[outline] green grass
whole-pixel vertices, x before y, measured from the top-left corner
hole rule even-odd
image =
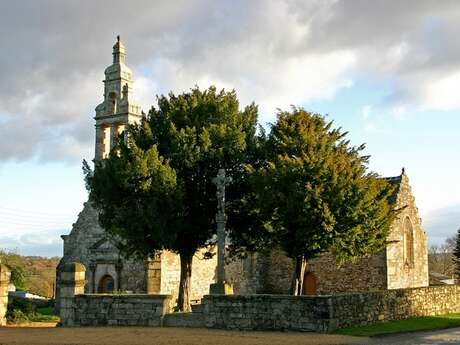
[[[33,314],[28,317],[30,321],[37,322],[55,321],[59,321],[59,317],[55,315],[54,316],[54,312],[53,307],[49,306],[47,307],[40,307],[36,309],[36,313]]]
[[[54,322],[55,321],[59,321],[60,319],[58,316],[54,315],[47,315],[39,314],[35,314],[31,316],[28,317],[29,321],[36,322],[45,322],[50,321]]]
[[[53,307],[49,306],[45,307],[39,307],[36,309],[37,313],[44,315],[54,315],[54,311]]]
[[[409,332],[429,330],[440,329],[455,327],[460,327],[460,314],[451,314],[435,316],[419,317],[402,320],[375,323],[365,326],[343,328],[336,331],[336,333],[340,334],[356,336],[376,336],[394,333]]]

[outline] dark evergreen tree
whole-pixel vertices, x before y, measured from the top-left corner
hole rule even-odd
[[[233,178],[234,183],[228,193],[228,202],[240,197],[245,189],[240,187],[244,180],[244,167],[256,145],[257,107],[253,104],[240,111],[236,92],[219,92],[213,87],[202,91],[197,87],[186,93],[159,97],[157,107],[153,107],[140,125],[129,127],[126,145],[122,140],[107,160],[97,163],[93,173],[86,164],[84,168],[91,199],[101,212],[100,221],[106,230],[122,240],[119,244],[122,251],[130,256],[134,255],[145,258],[165,249],[180,254],[181,272],[178,303],[179,310],[191,310],[189,301],[193,255],[201,248],[205,248],[216,232],[215,216],[217,207],[216,188],[212,181],[220,168],[225,168],[227,174]]]
[[[250,226],[231,227],[234,249],[243,248],[259,251],[269,248],[281,248],[294,260],[295,266],[292,288],[292,294],[302,294],[304,274],[307,261],[329,250],[335,254],[339,262],[356,259],[379,250],[385,245],[387,234],[395,215],[393,208],[389,205],[388,198],[393,188],[385,181],[367,169],[369,157],[361,154],[364,146],[354,147],[349,144],[341,130],[332,128],[332,122],[327,122],[322,116],[308,112],[300,108],[293,108],[291,112],[280,111],[267,139],[264,153],[266,159],[248,167],[249,190],[240,203],[243,215],[250,219],[244,223]]]

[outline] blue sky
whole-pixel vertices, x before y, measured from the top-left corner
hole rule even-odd
[[[108,9],[103,2],[85,3],[71,0],[64,2],[41,0],[36,2],[18,1],[4,5],[0,14],[0,43],[4,52],[0,58],[0,194],[0,248],[14,249],[29,255],[62,255],[62,243],[59,234],[67,234],[87,198],[81,168],[82,159],[92,160],[94,152],[94,108],[102,99],[104,70],[111,62],[111,46],[119,33],[128,49],[127,63],[134,70],[135,94],[146,111],[155,102],[154,95],[171,91],[180,92],[196,85],[235,88],[243,105],[253,101],[259,105],[261,123],[273,121],[276,107],[286,109],[292,104],[323,114],[347,131],[353,144],[366,143],[366,153],[371,155],[370,168],[384,176],[398,175],[405,166],[430,243],[440,243],[460,227],[460,158],[458,144],[460,124],[458,86],[460,82],[460,47],[455,39],[459,36],[460,4],[456,1],[352,1],[223,1],[180,1],[169,4],[160,1],[112,2]]]

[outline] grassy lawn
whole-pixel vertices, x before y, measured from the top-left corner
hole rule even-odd
[[[358,336],[375,336],[389,334],[393,333],[408,332],[439,329],[454,327],[460,327],[460,314],[449,314],[445,315],[433,316],[410,318],[410,319],[375,323],[366,326],[342,328],[335,332],[339,334]]]
[[[36,313],[28,317],[30,322],[31,321],[36,322],[59,321],[59,317],[55,315],[54,316],[54,312],[53,307],[50,306],[46,307],[40,307],[36,309]]]

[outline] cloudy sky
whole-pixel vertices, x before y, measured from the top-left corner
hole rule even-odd
[[[121,35],[128,52],[127,63],[133,69],[136,82],[135,95],[146,111],[155,101],[155,95],[170,91],[181,92],[195,85],[235,88],[243,105],[255,101],[259,106],[261,124],[273,121],[276,108],[287,109],[292,103],[323,114],[348,131],[353,144],[366,143],[372,169],[385,176],[398,175],[404,165],[409,176],[430,243],[440,243],[460,227],[460,115],[460,43],[460,1],[377,1],[280,0],[222,1],[213,0],[161,1],[75,1],[1,1],[0,8],[0,195],[0,248],[15,249],[24,254],[61,255],[62,245],[59,235],[68,233],[87,197],[80,168],[82,159],[92,160],[94,152],[94,108],[102,99],[104,70],[111,62],[111,50],[117,34]]]

